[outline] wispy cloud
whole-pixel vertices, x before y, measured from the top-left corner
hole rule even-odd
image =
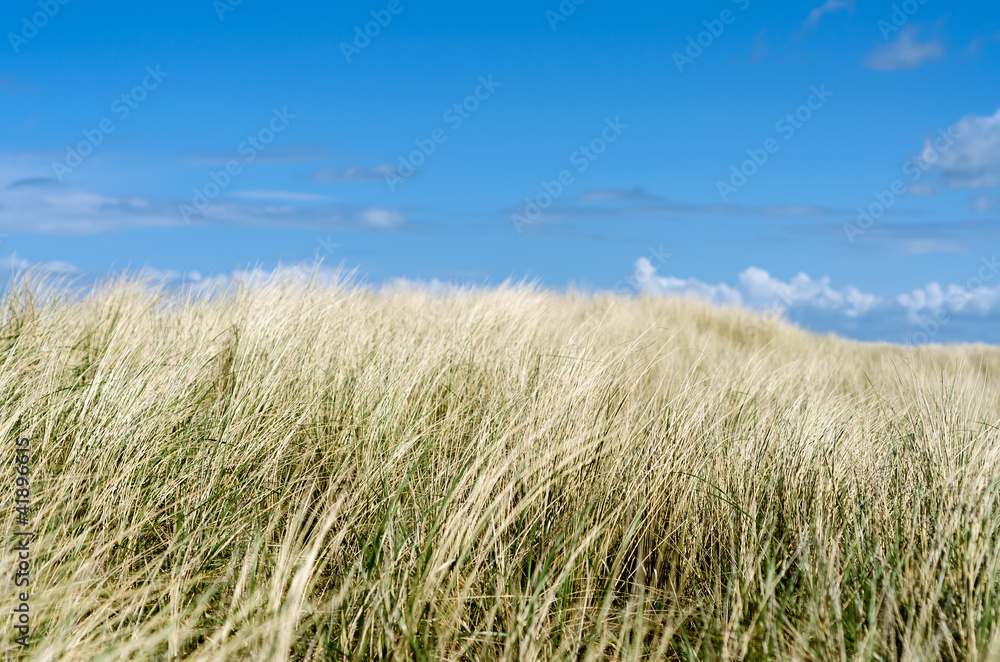
[[[65,185],[55,178],[47,177],[32,176],[23,178],[10,182],[6,187],[7,191],[21,188],[37,188],[62,187]]]
[[[330,167],[301,175],[298,178],[322,183],[343,182],[364,182],[383,181],[397,173],[397,167],[390,165],[384,164],[370,168],[363,166],[356,165],[345,168]]]
[[[909,239],[899,242],[897,253],[906,255],[954,254],[965,253],[969,252],[970,246],[966,242],[952,239],[932,238],[923,238],[919,239]]]
[[[820,217],[842,215],[846,210],[799,204],[782,204],[751,206],[716,203],[699,204],[674,202],[641,189],[622,190],[618,189],[602,189],[583,192],[572,201],[564,205],[556,205],[544,210],[537,223],[595,219],[662,218],[698,215],[703,216]]]
[[[381,229],[392,229],[402,226],[406,221],[405,216],[395,210],[379,208],[365,209],[361,214],[361,219],[369,226]]]
[[[865,241],[850,246],[851,251],[863,251],[868,254],[916,255],[970,253],[985,241],[1000,240],[1000,220],[983,215],[965,219],[919,210],[908,211],[900,210],[896,218],[890,221],[874,223],[864,234]],[[825,236],[837,239],[844,238],[843,224],[838,222],[793,223],[789,222],[776,225],[781,231],[791,234],[803,234]],[[899,220],[910,215],[917,217],[930,217],[937,220]]]
[[[174,206],[161,203],[156,204],[139,197],[115,198],[85,191],[36,189],[29,187],[17,187],[0,193],[0,232],[29,232],[51,234],[81,235],[143,227],[166,227],[179,224]]]
[[[276,204],[253,204],[223,201],[216,201],[201,212],[202,221],[209,223],[262,226],[284,226],[322,228],[368,228],[391,231],[407,224],[407,218],[403,212],[397,209],[377,206],[371,207],[347,203],[304,206],[280,202]]]
[[[65,275],[71,275],[81,273],[81,269],[70,263],[62,261],[51,261],[35,262],[24,258],[18,257],[16,253],[11,253],[10,255],[0,256],[0,271],[8,271],[15,272],[33,268],[52,274]]]
[[[985,42],[985,38],[981,36],[975,36],[961,52],[961,58],[966,59],[977,56],[981,51]]]
[[[136,196],[114,197],[66,186],[52,186],[45,178],[33,176],[15,176],[5,182],[0,177],[0,232],[26,232],[48,234],[85,235],[141,228],[181,226],[185,221],[177,208],[180,201],[156,200]],[[328,196],[281,190],[245,190],[234,193],[229,199],[218,199],[192,218],[196,222],[218,224],[241,224],[263,226],[394,229],[407,225],[407,216],[397,208],[346,203],[331,203]]]
[[[330,200],[328,196],[299,192],[275,190],[245,190],[233,192],[233,196],[250,199],[289,201],[323,201]]]
[[[277,143],[269,145],[266,150],[259,150],[253,161],[247,163],[254,165],[269,165],[320,161],[338,158],[348,158],[358,156],[333,151],[328,145],[320,143],[300,143]],[[182,160],[190,165],[209,166],[225,165],[230,160],[246,161],[235,150],[228,152],[193,152],[182,155]]]
[[[971,203],[973,210],[981,212],[988,211],[996,207],[1000,199],[993,197],[982,195],[974,198]]]
[[[803,29],[814,29],[825,15],[845,10],[851,13],[855,11],[856,0],[826,0],[825,2],[812,10],[803,24]]]
[[[178,288],[196,294],[210,294],[221,291],[238,284],[249,287],[264,287],[277,283],[305,286],[309,284],[318,285],[331,285],[348,279],[352,271],[327,267],[314,260],[285,265],[280,264],[273,269],[265,269],[258,266],[239,269],[226,273],[202,275],[199,271],[186,271],[182,272],[172,269],[161,269],[147,264],[134,273],[141,278],[145,278],[154,283]]]
[[[647,192],[640,188],[630,189],[631,190],[613,189],[601,189],[585,191],[576,198],[579,203],[590,204],[608,202],[639,203],[661,203],[665,201],[662,197]]]
[[[865,66],[873,70],[888,71],[917,68],[931,61],[945,57],[945,48],[943,42],[934,38],[922,42],[917,36],[917,29],[911,25],[902,30],[895,40],[877,49],[868,55],[864,61]]]

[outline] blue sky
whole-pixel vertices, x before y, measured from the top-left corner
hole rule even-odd
[[[359,2],[180,0],[167,4],[70,0],[10,0],[0,10],[0,127],[0,257],[5,268],[37,263],[85,278],[128,267],[166,278],[204,281],[255,266],[345,264],[374,285],[392,281],[486,283],[535,278],[548,287],[696,296],[778,312],[811,329],[865,339],[1000,342],[1000,85],[1000,8],[994,3],[719,0],[705,3],[563,1],[468,3],[403,0]]]

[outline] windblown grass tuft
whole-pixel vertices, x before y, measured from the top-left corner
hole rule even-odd
[[[1000,660],[1000,350],[980,346],[909,348],[817,337],[777,321],[685,300],[578,296],[510,286],[445,294],[282,279],[232,288],[209,297],[165,292],[129,276],[75,297],[28,278],[11,287],[0,320],[0,422],[13,504],[14,438],[31,439],[33,489],[30,659],[61,660],[540,660],[869,660]],[[10,623],[0,637],[3,658],[22,655]],[[8,542],[17,528],[12,505],[3,513]],[[2,567],[14,568],[18,556],[5,543]]]

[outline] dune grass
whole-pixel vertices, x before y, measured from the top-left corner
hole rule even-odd
[[[683,300],[574,296],[514,286],[441,295],[288,279],[232,288],[211,298],[160,292],[133,278],[117,279],[80,298],[26,279],[10,289],[0,321],[0,417],[8,488],[3,567],[14,573],[14,439],[32,442],[31,646],[22,650],[10,619],[0,636],[0,656],[43,660],[375,660],[730,660],[987,660],[1000,658],[1000,503],[1000,351],[982,346],[911,348],[862,344],[811,335],[781,322]],[[10,582],[5,613],[15,604]]]

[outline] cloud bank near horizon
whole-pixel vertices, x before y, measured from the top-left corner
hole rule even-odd
[[[750,267],[739,274],[736,284],[706,283],[697,279],[661,275],[646,256],[639,258],[627,283],[637,294],[689,296],[720,305],[734,305],[765,313],[778,314],[814,332],[832,332],[850,338],[896,342],[953,342],[972,331],[985,342],[1000,343],[1000,265],[995,254],[982,258],[965,282],[945,285],[933,282],[893,297],[886,297],[864,292],[852,285],[834,288],[829,277],[814,279],[802,271],[787,282],[775,278],[762,268]]]
[[[829,276],[814,278],[803,272],[786,281],[774,277],[766,270],[752,266],[739,273],[735,283],[709,283],[698,279],[662,275],[646,256],[635,260],[632,273],[612,291],[617,294],[690,297],[721,306],[735,306],[770,315],[777,315],[815,333],[834,333],[845,338],[919,344],[957,342],[971,335],[992,344],[1000,344],[1000,263],[996,254],[982,257],[965,282],[942,285],[934,281],[889,298],[861,290],[853,285],[835,286]],[[276,281],[329,284],[348,281],[366,284],[365,277],[356,269],[327,266],[320,262],[304,262],[267,269],[256,266],[224,273],[204,275],[196,270],[183,272],[146,266],[133,273],[158,285],[205,294],[220,291],[238,283],[255,287]],[[375,289],[417,289],[438,295],[471,288],[490,288],[479,283],[395,277],[387,279]],[[83,282],[98,279],[69,263],[32,263],[13,254],[0,259],[0,266],[14,273],[34,266],[44,271],[75,276]],[[594,293],[612,293],[598,288]]]

